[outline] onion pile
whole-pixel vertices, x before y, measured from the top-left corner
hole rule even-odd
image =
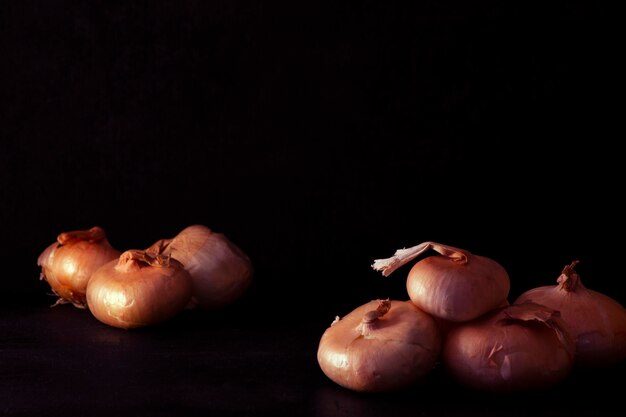
[[[318,350],[318,362],[324,374],[337,384],[355,391],[386,391],[404,387],[418,380],[439,363],[448,375],[462,385],[472,389],[493,392],[519,392],[547,389],[563,381],[576,365],[599,367],[615,364],[626,359],[626,309],[610,297],[585,288],[574,270],[575,262],[564,269],[555,286],[537,288],[524,293],[511,305],[508,300],[510,283],[507,271],[493,259],[430,241],[410,248],[397,250],[391,258],[375,260],[372,267],[387,276],[432,248],[437,254],[415,262],[408,274],[406,284],[409,301],[376,306],[374,302],[361,306],[326,330],[321,338]],[[419,345],[433,354],[441,339],[441,353],[434,359],[423,351],[418,353],[411,350],[410,336],[419,334]],[[401,306],[415,318],[412,323],[421,323],[421,331],[409,325],[405,315],[390,315],[389,306]],[[388,346],[390,339],[394,341],[394,350]]]
[[[61,233],[56,242],[44,250],[37,260],[42,269],[41,278],[46,280],[59,299],[55,304],[70,303],[82,308],[87,307],[97,319],[109,325],[127,329],[153,325],[172,318],[185,307],[192,305],[208,309],[217,309],[232,303],[243,295],[252,280],[252,265],[249,257],[223,234],[213,232],[204,226],[194,225],[183,230],[175,238],[160,240],[146,250],[130,250],[123,253],[111,247],[101,227],[95,227],[89,230]]]
[[[562,318],[568,323],[570,331],[576,342],[576,363],[585,367],[604,367],[616,364],[626,358],[626,309],[615,300],[601,293],[586,288],[574,268],[579,261],[574,261],[570,265],[565,266],[555,286],[545,286],[532,289],[519,296],[516,302],[531,301],[553,308],[560,311]]]

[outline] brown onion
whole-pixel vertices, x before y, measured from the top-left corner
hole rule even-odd
[[[487,391],[512,392],[544,389],[553,386],[563,380],[571,371],[575,346],[573,340],[567,331],[567,326],[555,310],[533,303],[524,303],[511,305],[495,311],[482,318],[457,326],[449,332],[444,343],[442,354],[443,365],[456,380],[470,388]]]
[[[317,353],[318,362],[323,372],[336,383],[346,388],[357,391],[375,392],[395,390],[415,382],[425,375],[434,367],[440,351],[441,343],[440,336],[432,317],[418,309],[411,302],[382,300],[375,300],[359,307],[341,319],[337,318],[322,336]]]
[[[562,317],[567,323],[571,333],[576,342],[576,364],[589,367],[606,366],[623,361],[626,357],[626,309],[615,300],[601,293],[586,288],[574,268],[578,261],[574,261],[571,265],[565,267],[557,280],[557,286],[544,286],[529,290],[518,297],[517,303],[529,300],[560,311]]]
[[[510,287],[510,282],[507,272],[500,264],[489,258],[472,254],[464,250],[432,242],[425,242],[412,248],[397,250],[392,258],[375,260],[372,266],[375,270],[382,271],[384,276],[388,276],[398,268],[430,249],[442,254],[428,257],[416,263],[409,272],[407,280],[407,289],[410,298],[417,307],[434,316],[454,322],[470,321],[506,303]]]
[[[38,258],[37,262],[41,269],[40,279],[46,280],[53,292],[60,297],[54,305],[69,303],[84,309],[86,300],[86,290],[88,282],[94,272],[103,265],[119,256],[120,252],[110,245],[102,228],[96,226],[88,230],[65,232],[58,235],[57,241],[46,248]]]
[[[123,253],[119,258],[106,264],[96,271],[88,283],[87,292],[87,301],[89,309],[98,320],[112,326],[126,329],[152,325],[170,319],[184,308],[191,296],[191,278],[180,262],[165,256],[158,255],[154,257],[141,250],[130,250]]]
[[[164,239],[157,242],[147,250],[152,253],[167,255],[181,262],[192,277],[192,284],[193,306],[205,309],[215,309],[223,307],[239,299],[251,283],[253,272],[252,264],[247,255],[223,234],[217,233],[202,225],[194,225],[186,228],[172,239]]]

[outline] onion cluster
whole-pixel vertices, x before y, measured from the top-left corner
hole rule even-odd
[[[494,260],[460,249],[432,242],[425,242],[414,247],[398,250],[391,258],[375,260],[372,267],[387,276],[431,249],[438,254],[417,261],[409,271],[406,284],[409,301],[371,302],[357,308],[342,319],[337,318],[322,336],[318,350],[318,362],[323,372],[338,385],[357,391],[389,391],[409,385],[424,377],[439,362],[448,374],[459,383],[472,389],[493,392],[515,392],[548,389],[563,381],[575,366],[605,366],[618,363],[626,358],[626,309],[612,298],[584,287],[574,269],[575,262],[565,268],[554,286],[536,288],[521,295],[513,304],[509,304],[510,279],[506,270]]]
[[[42,269],[41,277],[47,281],[53,291],[59,298],[55,304],[70,303],[82,308],[87,307],[97,319],[111,326],[127,329],[153,325],[172,318],[184,308],[190,306],[208,309],[222,308],[240,298],[248,287],[252,279],[252,265],[248,256],[224,235],[214,232],[202,225],[193,225],[185,229],[173,238],[160,240],[145,250],[128,250],[123,253],[111,247],[102,228],[97,227],[87,230],[61,233],[54,244],[45,249],[37,260]]]

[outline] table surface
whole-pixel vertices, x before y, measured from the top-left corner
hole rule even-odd
[[[0,416],[102,416],[107,415],[160,416],[178,414],[188,416],[202,415],[239,416],[275,415],[340,416],[445,416],[462,414],[466,416],[512,415],[567,416],[624,415],[620,377],[626,368],[623,364],[607,370],[576,371],[561,385],[546,392],[509,395],[492,395],[470,391],[453,384],[441,368],[434,369],[424,381],[403,391],[387,394],[358,394],[339,387],[326,378],[317,365],[316,352],[319,339],[327,324],[310,319],[298,323],[279,317],[265,317],[261,314],[186,311],[171,321],[156,327],[129,331],[113,328],[100,323],[88,312],[68,305],[52,308],[40,305],[7,307],[0,311]]]

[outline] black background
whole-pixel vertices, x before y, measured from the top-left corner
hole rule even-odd
[[[342,3],[147,1],[4,2],[0,9],[0,80],[2,84],[0,170],[2,262],[10,267],[2,277],[6,308],[40,308],[52,302],[45,284],[38,281],[37,256],[61,232],[101,225],[117,249],[144,248],[161,238],[171,237],[190,224],[200,223],[225,234],[249,254],[257,269],[254,285],[228,312],[257,330],[267,325],[258,312],[285,323],[326,323],[372,298],[406,298],[404,282],[408,266],[387,279],[370,269],[373,259],[390,256],[396,249],[429,240],[460,247],[497,260],[510,272],[512,300],[528,288],[554,283],[564,265],[577,258],[585,285],[626,302],[620,267],[624,209],[622,157],[610,142],[623,133],[614,101],[621,98],[622,69],[613,12],[600,2],[421,2],[408,6],[368,1]]]

